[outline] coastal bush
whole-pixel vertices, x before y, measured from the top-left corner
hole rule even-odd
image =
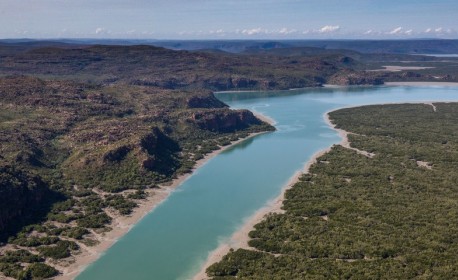
[[[147,197],[147,193],[143,190],[136,190],[136,191],[127,195],[127,198],[130,199],[137,199],[135,200],[145,199]]]
[[[42,237],[22,237],[15,239],[11,239],[10,242],[16,245],[27,247],[35,247],[43,245],[49,245],[57,243],[60,239],[58,237],[52,236],[46,236]]]
[[[52,277],[56,276],[59,272],[54,268],[46,264],[42,263],[34,263],[30,265],[29,265],[26,270],[26,279],[34,280],[51,278]]]
[[[54,246],[50,246],[38,247],[37,249],[40,253],[42,256],[51,258],[56,259],[60,259],[65,258],[70,256],[71,250],[78,250],[79,246],[74,242],[70,241],[58,241]]]
[[[79,240],[81,240],[84,236],[86,234],[90,232],[85,228],[79,227],[72,227],[74,228],[69,228],[63,231],[63,235],[65,236]]]
[[[77,200],[71,199],[67,199],[67,200],[53,204],[53,206],[51,210],[52,213],[59,214],[59,213],[71,210],[74,205],[76,201]]]
[[[75,218],[75,216],[67,215],[63,213],[55,214],[50,213],[47,217],[49,220],[58,222],[63,223],[68,223],[74,220]]]
[[[17,279],[24,279],[25,274],[23,270],[23,267],[17,263],[11,264],[13,263],[0,263],[0,272],[1,272],[7,277],[11,277]]]
[[[123,197],[125,196],[121,195],[108,195],[106,196],[105,197],[105,202],[107,206],[112,207],[115,209],[119,211],[119,213],[123,215],[127,215],[131,213],[134,208],[137,207],[137,203]]]
[[[95,214],[91,214],[84,216],[80,219],[76,220],[79,227],[86,228],[101,228],[110,223],[111,219],[107,214],[103,212],[104,213]]]
[[[0,263],[27,263],[42,262],[44,259],[37,255],[32,254],[28,251],[21,249],[22,250],[12,251],[7,251],[4,256],[0,256]]]

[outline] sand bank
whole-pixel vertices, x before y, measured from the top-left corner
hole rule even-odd
[[[381,66],[383,67],[382,69],[368,70],[370,72],[399,72],[405,70],[421,70],[434,68],[436,67],[429,67],[411,66]]]
[[[276,124],[276,121],[273,119],[256,111],[251,110],[256,117],[261,120],[273,126]]]
[[[390,86],[447,86],[454,87],[458,86],[458,83],[450,82],[386,82],[385,85]]]

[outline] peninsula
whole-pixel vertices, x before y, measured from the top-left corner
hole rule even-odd
[[[285,194],[281,210],[268,214],[249,233],[248,245],[236,250],[231,250],[218,262],[210,266],[206,271],[210,279],[263,279],[384,278],[409,279],[431,275],[440,278],[453,278],[457,272],[452,263],[456,263],[456,227],[452,221],[455,215],[456,189],[457,140],[455,119],[458,115],[458,103],[430,103],[426,104],[397,104],[368,106],[336,110],[329,113],[329,118],[345,139],[318,157],[314,163]]]

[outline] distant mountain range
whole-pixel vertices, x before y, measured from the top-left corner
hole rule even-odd
[[[458,54],[458,40],[432,39],[390,40],[277,40],[175,40],[109,39],[53,39],[45,40],[21,39],[4,39],[0,41],[0,45],[29,46],[51,45],[63,47],[67,45],[92,45],[96,44],[111,45],[137,45],[142,44],[159,46],[176,50],[218,50],[226,52],[237,53],[254,50],[265,50],[285,48],[310,47],[328,50],[340,49],[351,50],[366,53],[416,54]]]

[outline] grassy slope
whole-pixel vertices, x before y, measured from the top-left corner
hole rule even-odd
[[[211,266],[207,271],[214,279],[231,279],[235,277],[242,279],[452,279],[458,278],[458,229],[456,222],[458,215],[458,175],[455,170],[458,163],[458,104],[436,104],[437,112],[429,105],[394,105],[372,106],[338,110],[330,114],[336,126],[351,132],[350,139],[353,147],[375,153],[374,158],[368,158],[353,151],[336,145],[330,152],[322,156],[291,190],[286,193],[283,207],[287,213],[269,215],[250,232],[250,245],[257,250],[237,250],[226,255],[222,261]],[[420,166],[422,162],[431,168]]]

